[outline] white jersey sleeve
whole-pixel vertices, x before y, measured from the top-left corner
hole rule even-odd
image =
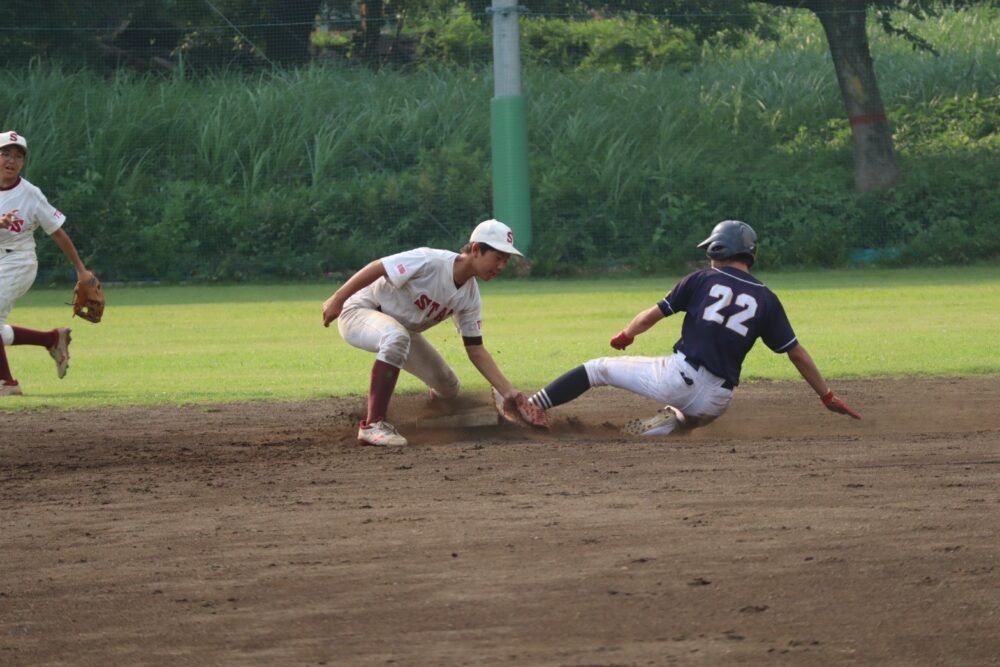
[[[52,206],[39,188],[22,178],[17,185],[8,190],[0,190],[0,214],[16,210],[15,223],[10,229],[0,229],[0,248],[15,250],[35,250],[34,231],[40,227],[46,234],[50,235],[62,227],[66,219],[59,210]]]
[[[451,317],[455,322],[461,335],[468,337],[481,336],[481,299],[477,283],[474,277],[459,287],[454,282],[454,265],[458,255],[451,251],[426,248],[418,248],[382,258],[382,262],[387,275],[351,297],[344,307],[363,307],[376,308],[393,317],[411,331],[422,332]]]

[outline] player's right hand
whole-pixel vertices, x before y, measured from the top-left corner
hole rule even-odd
[[[323,321],[324,327],[329,327],[330,323],[338,317],[342,311],[342,305],[333,295],[324,302],[323,307]]]
[[[612,338],[610,342],[611,347],[620,350],[624,350],[635,341],[634,337],[627,335],[623,329],[622,331]]]
[[[855,419],[861,419],[861,415],[854,410],[840,398],[830,389],[827,393],[820,397],[822,402],[825,407],[833,412],[848,415]]]
[[[17,218],[18,209],[13,209],[9,211],[0,215],[0,229],[9,229],[13,224]]]

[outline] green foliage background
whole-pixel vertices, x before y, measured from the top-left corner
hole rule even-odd
[[[851,140],[824,37],[814,17],[803,11],[784,15],[780,41],[752,38],[735,48],[715,43],[681,64],[652,60],[647,50],[609,49],[618,60],[582,59],[573,67],[552,66],[539,56],[526,64],[534,235],[531,274],[541,276],[608,270],[667,271],[700,259],[693,247],[717,220],[737,217],[753,224],[764,240],[762,268],[840,267],[874,259],[887,264],[961,264],[1000,255],[1000,47],[1000,11],[984,6],[921,23],[921,32],[940,47],[941,57],[912,52],[906,44],[871,30],[876,66],[906,181],[892,190],[861,195],[854,193]],[[310,279],[352,271],[376,256],[419,245],[459,248],[476,222],[492,215],[488,120],[492,83],[489,67],[475,64],[375,70],[317,65],[260,74],[146,75],[120,70],[109,76],[39,64],[0,71],[0,119],[27,136],[32,147],[25,173],[68,215],[68,228],[89,264],[109,281],[218,281]],[[41,242],[41,282],[70,281],[69,268],[52,243]],[[678,30],[675,52],[688,54],[692,43]]]

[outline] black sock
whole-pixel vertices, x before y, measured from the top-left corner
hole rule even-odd
[[[533,395],[530,399],[531,402],[547,410],[575,399],[591,388],[585,367],[581,365],[564,374]]]

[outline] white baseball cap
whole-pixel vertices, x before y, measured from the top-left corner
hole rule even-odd
[[[510,227],[494,218],[482,222],[475,228],[470,237],[470,242],[483,243],[496,250],[514,255],[523,256],[521,252],[517,250],[513,244],[514,234]]]
[[[3,131],[0,135],[0,149],[12,145],[16,145],[22,147],[26,154],[27,150],[27,142],[25,138],[14,130]]]

